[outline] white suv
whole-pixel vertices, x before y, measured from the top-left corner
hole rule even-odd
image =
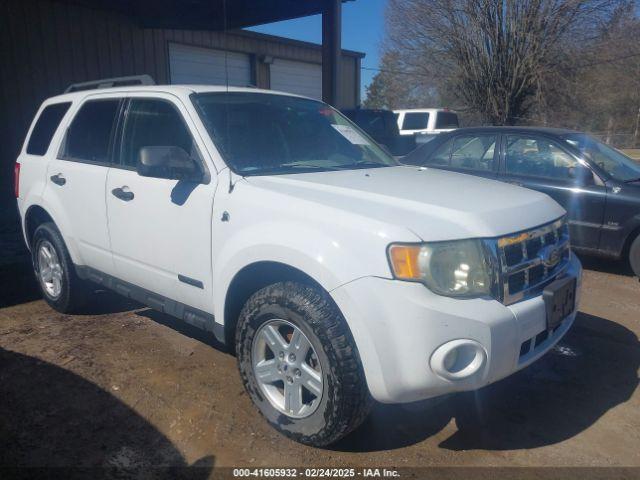
[[[95,282],[210,332],[235,350],[242,379],[251,399],[268,422],[286,435],[306,444],[326,445],[346,435],[364,420],[372,398],[382,402],[409,402],[453,392],[477,389],[519,370],[544,354],[565,334],[574,320],[582,268],[570,250],[564,210],[546,195],[510,185],[441,170],[401,166],[331,106],[306,98],[261,90],[204,86],[143,86],[80,91],[48,99],[38,111],[16,164],[16,190],[25,236],[45,300],[59,312],[77,311]]]

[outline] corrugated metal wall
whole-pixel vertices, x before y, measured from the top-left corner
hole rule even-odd
[[[4,211],[12,208],[13,203],[6,200],[11,194],[13,164],[32,118],[41,102],[48,97],[61,93],[71,83],[125,75],[149,74],[159,83],[169,83],[168,42],[174,42],[248,53],[252,55],[257,86],[269,88],[268,66],[259,61],[262,55],[316,63],[321,63],[321,48],[294,41],[280,41],[276,38],[250,32],[227,33],[206,31],[147,29],[140,28],[133,19],[117,13],[93,9],[66,3],[42,0],[2,0],[0,5],[0,208]],[[347,53],[343,57],[342,92],[341,107],[354,107],[359,101],[359,79],[360,57]]]

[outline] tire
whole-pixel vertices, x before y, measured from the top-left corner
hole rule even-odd
[[[61,313],[74,313],[80,311],[87,301],[90,291],[87,283],[78,277],[73,263],[60,233],[55,224],[48,222],[37,227],[33,237],[32,260],[37,282],[45,300],[52,308]],[[53,275],[51,282],[45,282],[43,269],[48,267],[46,259],[51,257],[42,256],[41,252],[47,249],[56,261],[59,268],[53,268],[57,273]],[[59,282],[58,288],[55,283]],[[56,281],[53,277],[57,277]]]
[[[636,276],[640,277],[640,235],[638,235],[631,244],[629,250],[629,263],[632,270]]]
[[[282,282],[265,287],[251,296],[241,311],[236,330],[236,348],[238,365],[245,388],[258,410],[274,428],[293,440],[312,446],[323,447],[335,442],[357,428],[364,420],[370,411],[371,401],[355,342],[342,315],[328,294],[320,289],[294,282]],[[285,382],[298,382],[294,374],[290,379],[285,371],[294,339],[303,337],[297,344],[304,344],[306,338],[311,347],[307,365],[301,365],[296,374],[304,371],[302,378],[302,399],[307,402],[297,415],[286,412],[287,399],[278,408],[272,397],[285,396]],[[264,333],[271,327],[280,328],[280,340],[290,341],[284,360],[272,351],[273,359],[278,365],[278,372],[283,379],[270,385],[258,381],[254,367],[264,344],[268,353],[271,348]],[[318,388],[307,389],[306,385],[319,385],[314,381],[306,381],[312,377],[322,379],[321,394],[317,395]],[[309,364],[315,369],[309,374]],[[298,383],[293,383],[290,388],[297,388]]]

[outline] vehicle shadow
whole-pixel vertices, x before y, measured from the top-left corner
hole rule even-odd
[[[7,469],[36,468],[48,469],[57,468],[55,477],[67,477],[78,469],[97,469],[88,476],[102,478],[108,471],[121,478],[140,475],[153,466],[153,478],[176,478],[188,473],[188,478],[208,478],[214,465],[214,457],[204,457],[190,466],[175,446],[160,432],[146,420],[116,397],[72,372],[32,357],[0,348],[0,469],[9,474]]]
[[[31,302],[43,298],[37,282],[29,258],[23,261],[4,266],[0,271],[0,308]],[[93,294],[78,315],[98,315],[123,312],[143,307],[142,305],[113,292],[101,289],[98,285],[94,285]]]
[[[102,315],[114,313],[119,313],[133,310],[143,308],[143,305],[133,300],[127,298],[112,291],[103,289],[98,286],[96,286],[91,297],[87,303],[77,315]]]
[[[476,392],[445,396],[434,408],[434,400],[405,405],[375,405],[372,416],[356,431],[333,447],[338,450],[351,451],[379,451],[399,448],[417,443],[440,431],[454,418],[458,431],[439,444],[441,448],[453,450],[504,450],[525,449],[554,444],[572,437],[591,426],[609,410],[627,401],[638,386],[638,369],[640,365],[640,344],[635,334],[623,326],[603,318],[579,312],[574,325],[557,347],[525,370]]]
[[[611,259],[598,257],[594,257],[582,255],[578,255],[584,269],[598,271],[600,272],[631,277],[635,276],[627,261],[621,260]]]
[[[188,324],[181,320],[150,308],[147,308],[136,312],[137,315],[147,318],[157,323],[172,329],[177,332],[223,352],[229,351],[225,345],[217,340],[213,333],[200,329]]]
[[[30,302],[41,298],[41,294],[35,278],[29,258],[25,256],[14,262],[4,264],[0,266],[0,308]]]

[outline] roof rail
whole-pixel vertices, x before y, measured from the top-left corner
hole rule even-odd
[[[64,93],[74,92],[87,90],[136,85],[155,85],[155,82],[151,76],[146,74],[141,75],[129,76],[121,77],[117,77],[72,84],[66,89]]]

